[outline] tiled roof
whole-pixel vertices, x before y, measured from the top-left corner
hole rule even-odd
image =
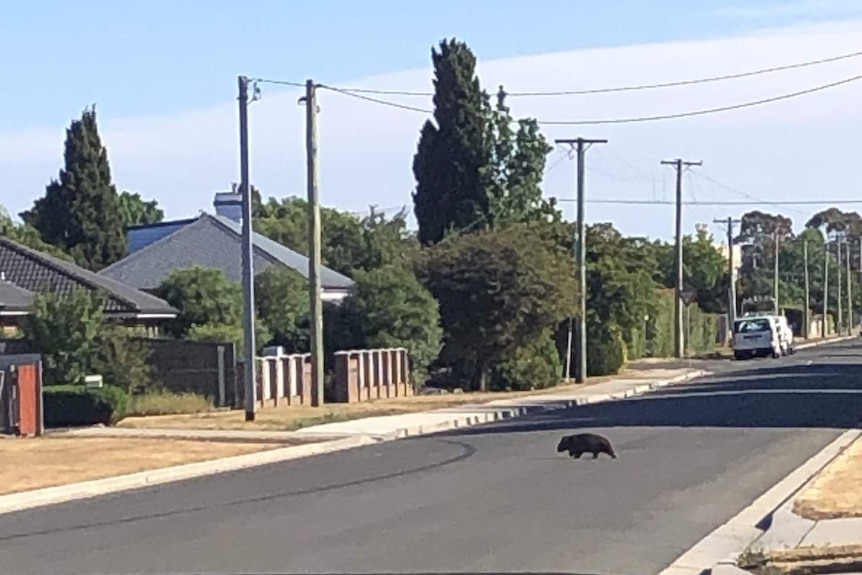
[[[75,289],[82,288],[92,290],[101,289],[107,292],[108,300],[105,311],[109,313],[128,313],[146,315],[176,315],[177,311],[163,300],[110,278],[102,276],[71,263],[37,251],[12,241],[5,237],[0,237],[0,272],[6,281],[31,292],[51,292],[61,295],[68,295]]]
[[[6,281],[0,280],[0,312],[5,311],[11,311],[15,312],[28,310],[33,301],[34,293]]]
[[[110,277],[141,289],[155,289],[172,271],[195,265],[222,270],[227,278],[238,283],[241,279],[241,224],[224,217],[205,213],[189,224],[152,243],[99,272],[101,276]],[[272,265],[279,264],[295,270],[308,278],[308,258],[258,233],[253,233],[255,272],[260,273]],[[353,284],[352,279],[327,268],[323,268],[321,273],[322,287],[328,290],[348,290]]]

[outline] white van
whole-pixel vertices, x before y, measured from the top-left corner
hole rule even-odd
[[[745,317],[737,319],[734,323],[733,338],[733,346],[734,356],[736,360],[770,355],[774,358],[782,357],[782,347],[780,329],[777,319],[771,315]]]
[[[794,338],[792,329],[787,320],[786,316],[782,315],[775,315],[779,330],[782,353],[785,355],[793,355],[795,352]]]

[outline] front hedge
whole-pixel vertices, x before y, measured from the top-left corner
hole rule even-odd
[[[128,396],[124,390],[118,387],[108,386],[100,388],[89,388],[82,385],[54,385],[45,387],[43,391],[43,403],[44,423],[46,427],[66,427],[85,426],[97,424],[112,425],[124,416],[128,403]]]

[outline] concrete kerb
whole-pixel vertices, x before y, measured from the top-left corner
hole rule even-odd
[[[817,476],[816,475],[862,435],[862,430],[847,431],[762,495],[728,522],[719,527],[674,561],[659,575],[694,575],[698,574],[721,575],[751,575],[751,573],[736,566],[737,558],[747,549],[754,549],[756,544],[772,527],[773,516]]]
[[[853,339],[855,339],[859,336],[850,335],[848,336],[842,336],[819,341],[807,343],[800,344],[795,346],[795,350],[802,350],[820,346],[833,343],[836,343]]]
[[[482,405],[483,413],[470,413],[444,421],[400,428],[393,433],[399,438],[412,437],[450,431],[454,429],[469,427],[526,416],[537,413],[562,410],[579,406],[605,402],[639,396],[654,390],[704,377],[712,373],[705,370],[696,370],[665,380],[639,385],[631,389],[616,393],[592,395],[570,399],[559,399],[550,394],[533,396],[520,400],[501,400]],[[516,405],[504,405],[512,402]]]
[[[117,476],[5,495],[0,496],[0,515],[33,508],[157,485],[248,468],[300,458],[334,452],[377,443],[376,439],[369,436],[357,436],[322,442],[274,449],[266,451],[235,456],[209,461],[199,462]]]

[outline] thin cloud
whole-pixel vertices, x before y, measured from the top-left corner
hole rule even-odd
[[[607,126],[545,127],[548,139],[577,136],[608,138],[610,143],[587,152],[588,198],[673,199],[673,176],[658,161],[677,156],[704,160],[704,168],[694,170],[685,198],[701,201],[750,199],[699,179],[698,172],[767,201],[835,197],[856,198],[846,182],[855,181],[855,134],[862,130],[862,113],[856,104],[862,95],[862,83],[782,102],[718,115],[655,123]],[[834,25],[767,31],[728,38],[587,50],[482,62],[480,72],[484,86],[492,91],[502,82],[509,91],[566,90],[671,81],[725,74],[828,57],[857,50],[862,21]],[[238,141],[234,84],[226,82],[224,105],[169,117],[119,119],[111,116],[110,102],[99,103],[101,129],[118,187],[138,189],[144,196],[157,198],[170,218],[194,215],[200,209],[210,210],[213,191],[227,189],[238,177]],[[411,166],[419,131],[427,115],[370,103],[328,91],[320,91],[320,143],[321,202],[351,211],[409,204],[414,184]],[[592,119],[653,115],[723,106],[802,90],[858,74],[858,60],[849,61],[720,83],[651,91],[575,97],[511,99],[514,114],[549,120]],[[302,90],[262,85],[263,98],[250,106],[251,181],[267,196],[305,195],[304,110],[296,104]],[[0,168],[8,195],[0,200],[14,214],[28,207],[61,165],[64,125],[36,131],[0,134]],[[625,232],[668,238],[673,232],[673,207],[615,206],[591,204],[586,212],[588,221],[613,221]],[[350,82],[352,87],[430,91],[430,67]],[[545,194],[572,198],[574,166],[563,160],[547,173]],[[747,208],[686,207],[685,227],[742,212]],[[431,109],[431,98],[383,96],[390,101]],[[784,210],[801,224],[817,206]],[[566,215],[573,216],[572,203],[565,203]]]
[[[862,16],[862,4],[857,0],[801,0],[795,1],[769,4],[757,6],[745,5],[732,6],[719,8],[714,11],[713,15],[722,17],[753,20],[782,18],[803,19],[839,19]]]

